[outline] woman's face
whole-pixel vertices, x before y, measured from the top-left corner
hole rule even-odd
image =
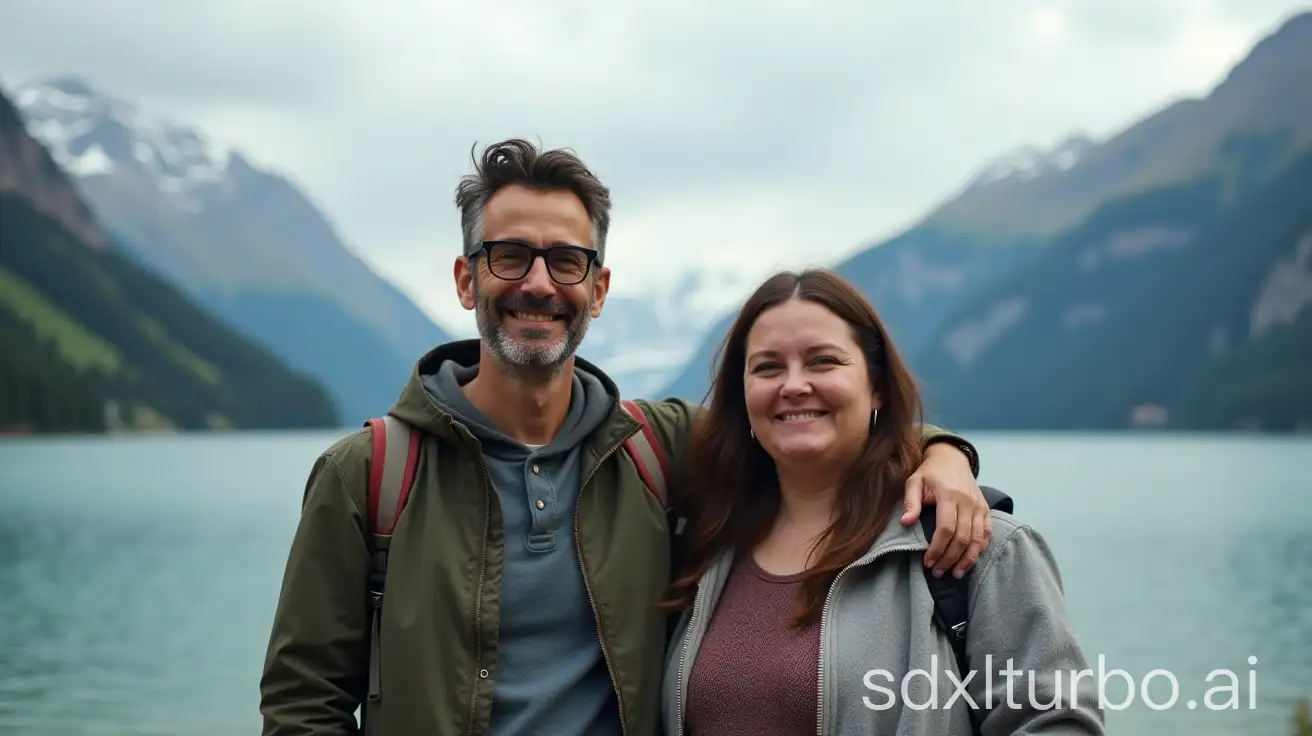
[[[820,304],[792,299],[762,313],[747,336],[745,374],[745,400],[750,423],[758,441],[777,464],[791,466],[815,462],[844,464],[857,454],[868,438],[872,410],[880,406],[868,379],[866,359],[846,322]]]

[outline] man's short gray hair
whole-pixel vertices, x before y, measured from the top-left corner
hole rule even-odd
[[[574,193],[581,201],[592,223],[593,246],[597,252],[599,265],[604,261],[606,240],[610,221],[611,202],[609,190],[570,149],[540,150],[530,142],[520,139],[510,139],[489,145],[480,156],[471,152],[475,172],[463,177],[456,188],[455,202],[461,213],[464,255],[470,255],[478,249],[483,238],[483,215],[487,202],[498,190],[507,185],[518,184],[538,189],[565,189]]]

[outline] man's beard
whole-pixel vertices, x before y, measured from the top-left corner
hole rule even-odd
[[[495,301],[481,294],[475,281],[476,317],[477,327],[484,344],[493,357],[500,363],[517,371],[545,377],[557,375],[572,356],[585,336],[591,317],[591,299],[586,308],[579,310],[565,300],[540,299],[524,293],[509,294]],[[507,329],[503,317],[515,311],[546,313],[563,317],[565,326],[565,334],[551,343],[542,344],[556,327],[556,322],[545,323],[542,328],[519,329],[515,335]]]

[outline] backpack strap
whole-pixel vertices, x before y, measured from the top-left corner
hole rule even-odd
[[[421,433],[399,418],[388,415],[369,419],[364,423],[371,428],[372,450],[367,489],[367,508],[373,540],[373,558],[369,581],[369,604],[371,611],[370,656],[368,701],[377,701],[380,697],[379,637],[381,608],[386,579],[388,554],[392,534],[409,497],[414,480],[420,447]]]
[[[667,457],[641,407],[633,400],[622,400],[621,408],[642,425],[640,430],[624,442],[624,447],[651,493],[657,498],[666,514],[667,523],[670,530],[670,571],[677,571],[679,562],[678,546],[675,538],[683,534],[687,519],[677,514],[678,510],[672,507],[669,491],[669,469]],[[666,643],[668,647],[677,628],[679,616],[668,616],[666,626]]]
[[[941,578],[934,577],[932,568],[925,567],[924,572],[929,589],[935,601],[934,621],[946,632],[953,649],[960,673],[964,676],[967,671],[968,661],[966,653],[970,580],[974,570],[973,566],[960,580],[947,573]],[[1004,493],[992,487],[981,486],[982,493],[990,508],[1010,513],[1013,509],[1013,500]],[[935,505],[924,506],[919,519],[927,540],[932,542],[936,526]]]
[[[645,483],[664,509],[669,509],[668,486],[668,464],[666,456],[642,409],[633,400],[625,400],[620,403],[625,411],[643,426],[641,430],[625,441],[624,447],[633,460]]]

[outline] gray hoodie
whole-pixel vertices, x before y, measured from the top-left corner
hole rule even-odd
[[[971,579],[967,651],[973,672],[961,694],[956,691],[962,680],[949,641],[933,620],[933,600],[924,579],[923,552],[928,546],[920,524],[904,527],[896,514],[866,554],[839,575],[826,600],[821,625],[817,736],[897,735],[902,736],[970,736],[972,715],[980,720],[982,736],[1006,734],[1104,734],[1104,717],[1098,699],[1097,678],[1078,642],[1064,602],[1059,571],[1049,547],[1038,532],[1005,513],[993,511],[993,540],[979,559]],[[733,553],[724,553],[701,580],[693,608],[682,615],[667,655],[663,692],[664,734],[683,735],[687,678],[732,564]],[[930,678],[915,669],[937,675],[936,692],[931,689]],[[1046,705],[1061,697],[1055,708]]]
[[[581,482],[580,444],[612,413],[619,394],[611,382],[576,365],[570,404],[564,423],[550,444],[531,448],[504,434],[466,398],[460,386],[477,376],[478,365],[462,366],[447,360],[435,373],[422,376],[423,385],[438,406],[458,417],[479,440],[504,521],[505,553],[500,599],[500,632],[497,656],[499,675],[495,686],[490,736],[542,734],[615,734],[620,732],[619,714],[583,577],[573,531],[574,512]]]

